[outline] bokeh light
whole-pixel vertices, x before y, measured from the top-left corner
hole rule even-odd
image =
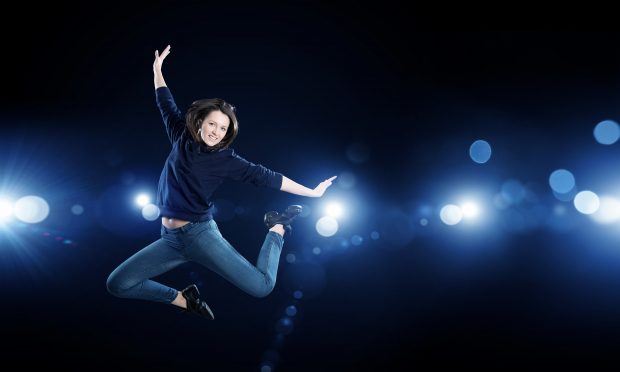
[[[355,235],[351,237],[351,242],[354,246],[358,246],[362,244],[363,240],[363,238],[359,235]]]
[[[592,214],[596,212],[599,208],[600,204],[599,197],[593,191],[585,190],[587,191],[582,191],[578,193],[575,197],[574,202],[575,207],[580,213],[587,214]]]
[[[83,206],[79,204],[76,204],[71,207],[71,212],[75,215],[80,215],[84,213],[84,208]]]
[[[316,230],[321,236],[328,237],[333,236],[338,230],[339,226],[337,221],[334,217],[328,216],[324,216],[317,221],[316,226]]]
[[[596,141],[601,144],[605,145],[609,145],[613,144],[619,140],[620,136],[620,127],[615,121],[611,120],[604,120],[596,125],[593,133]]]
[[[549,178],[549,184],[553,191],[560,194],[565,194],[569,192],[576,186],[575,181],[573,174],[569,171],[565,169],[559,169],[552,172]]]
[[[160,214],[160,210],[159,209],[156,205],[152,204],[146,204],[142,209],[142,214],[143,218],[149,221],[153,221],[157,219],[158,218]]]
[[[276,331],[281,334],[287,335],[291,333],[293,330],[293,321],[288,317],[283,317],[277,322],[276,327]]]
[[[456,225],[461,221],[463,217],[463,212],[458,206],[451,204],[443,206],[440,212],[440,217],[443,222],[448,225]]]
[[[492,152],[490,144],[484,140],[477,140],[470,146],[469,153],[472,160],[477,163],[482,164],[486,163],[490,159]]]
[[[297,308],[293,305],[291,305],[286,308],[285,312],[287,316],[292,317],[296,315],[297,313]]]
[[[43,221],[48,217],[50,209],[48,204],[42,197],[30,195],[21,198],[15,203],[14,210],[14,215],[23,222],[30,223],[37,223]]]
[[[560,201],[568,202],[573,201],[578,191],[576,187],[567,192],[568,193],[557,193],[556,191],[552,191],[553,194],[556,199]]]

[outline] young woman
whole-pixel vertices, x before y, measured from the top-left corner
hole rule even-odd
[[[268,295],[274,288],[285,231],[291,233],[291,222],[303,209],[298,205],[291,205],[281,213],[270,211],[265,214],[264,222],[269,229],[260,251],[255,267],[235,250],[221,234],[212,216],[213,204],[210,200],[213,193],[226,178],[259,186],[275,188],[293,194],[310,197],[321,197],[337,176],[330,177],[311,190],[264,166],[247,161],[229,147],[237,135],[238,125],[234,107],[218,98],[193,101],[184,118],[176,105],[163,77],[162,66],[171,49],[169,44],[160,55],[156,49],[153,67],[156,101],[161,113],[172,148],[160,177],[157,196],[157,201],[162,218],[161,237],[129,258],[115,269],[107,279],[107,290],[117,297],[147,300],[175,305],[189,312],[214,320],[212,309],[201,299],[197,286],[191,285],[180,291],[150,279],[189,261],[197,262],[214,271],[250,295],[261,297]]]

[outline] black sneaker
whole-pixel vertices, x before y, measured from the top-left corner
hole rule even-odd
[[[192,284],[181,291],[182,296],[186,299],[187,307],[184,311],[189,313],[193,313],[211,320],[214,320],[214,314],[206,303],[205,301],[201,301],[199,297],[200,294],[196,285]]]
[[[268,228],[270,228],[277,224],[282,224],[287,232],[290,234],[292,231],[291,222],[303,211],[303,207],[299,205],[290,205],[284,212],[280,213],[274,211],[270,211],[264,214],[264,222]]]

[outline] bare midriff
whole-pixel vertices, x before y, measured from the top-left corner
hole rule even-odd
[[[179,219],[164,217],[162,217],[162,223],[165,227],[169,229],[173,229],[181,227],[189,223],[189,221],[187,221]]]

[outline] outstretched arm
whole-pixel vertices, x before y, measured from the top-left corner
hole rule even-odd
[[[332,185],[332,181],[338,176],[334,176],[322,182],[312,190],[291,180],[280,173],[271,170],[261,165],[250,162],[238,155],[232,150],[228,158],[228,164],[224,167],[228,169],[227,177],[235,180],[253,184],[257,186],[267,186],[273,188],[278,188],[282,191],[302,196],[313,197],[321,197],[327,188]]]
[[[322,182],[312,190],[302,185],[295,182],[287,177],[283,176],[282,179],[282,184],[280,190],[286,192],[298,195],[310,197],[321,197],[324,193],[327,188],[332,185],[332,181],[338,176],[334,176]]]
[[[162,73],[162,67],[164,59],[170,54],[171,45],[168,45],[160,55],[156,49],[155,54],[155,59],[153,65],[154,80],[156,101],[164,122],[167,133],[171,143],[174,143],[181,135],[185,127],[184,119],[174,100],[170,91],[167,86]]]
[[[169,44],[163,51],[160,56],[157,49],[155,52],[155,59],[153,64],[154,80],[155,89],[162,87],[167,86],[162,73],[162,66],[165,59],[168,55],[170,51],[171,46]]]

